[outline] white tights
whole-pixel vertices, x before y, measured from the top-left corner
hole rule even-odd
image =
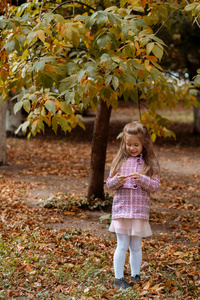
[[[115,251],[114,258],[114,264],[115,278],[119,279],[120,278],[124,277],[124,268],[127,251],[129,247],[130,255],[131,276],[139,275],[141,266],[142,258],[141,237],[137,236],[129,236],[125,234],[117,234],[117,247]]]

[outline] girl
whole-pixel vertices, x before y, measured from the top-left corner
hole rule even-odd
[[[119,150],[112,163],[110,174],[106,182],[108,188],[116,190],[113,201],[112,210],[112,221],[109,230],[116,233],[117,237],[117,247],[114,256],[114,268],[115,276],[114,287],[121,289],[132,287],[124,278],[124,269],[126,254],[129,247],[130,255],[131,277],[131,282],[138,282],[140,279],[140,271],[142,259],[141,238],[153,235],[149,223],[150,192],[157,190],[160,184],[159,175],[159,164],[154,153],[151,139],[146,126],[137,122],[127,123],[123,130],[123,135]]]

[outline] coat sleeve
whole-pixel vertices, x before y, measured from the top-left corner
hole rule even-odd
[[[112,178],[111,173],[112,170],[110,170],[110,172],[109,176],[106,181],[106,186],[110,189],[116,190],[122,185],[118,182],[117,177],[115,174]]]
[[[151,178],[145,175],[140,174],[140,178],[138,184],[145,190],[149,192],[153,192],[157,190],[159,188],[160,184],[160,180],[158,176],[156,176],[153,178]]]

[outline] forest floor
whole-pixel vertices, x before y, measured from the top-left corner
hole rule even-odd
[[[0,167],[0,194],[1,198],[0,227],[3,239],[9,243],[7,235],[15,236],[31,235],[38,227],[50,239],[49,243],[37,241],[45,252],[49,253],[48,249],[56,251],[62,256],[60,248],[55,246],[49,235],[62,236],[68,232],[79,244],[82,235],[87,240],[90,254],[98,253],[95,262],[102,259],[102,251],[94,246],[96,242],[103,241],[102,248],[107,247],[109,263],[105,272],[110,272],[108,277],[112,278],[112,256],[116,243],[114,234],[110,233],[106,222],[100,222],[99,218],[110,212],[110,207],[95,210],[81,209],[77,205],[87,193],[92,131],[95,117],[91,114],[86,116],[86,131],[76,128],[71,134],[54,136],[51,131],[47,130],[46,135],[39,136],[30,140],[9,137],[7,141],[7,149],[8,165]],[[200,219],[200,138],[191,135],[191,124],[177,123],[173,127],[177,134],[177,141],[158,139],[155,145],[155,150],[161,166],[161,186],[158,192],[152,194],[151,201],[150,220],[153,236],[144,240],[143,247],[145,251],[142,268],[144,282],[136,289],[139,299],[199,299],[200,287],[199,245],[200,229],[199,225]],[[44,278],[35,279],[37,284],[33,283],[29,286],[30,278],[34,277],[35,267],[37,259],[28,261],[26,255],[26,263],[15,257],[14,271],[20,273],[26,272],[29,276],[25,286],[23,280],[19,281],[18,285],[11,283],[5,270],[0,272],[0,280],[2,278],[2,286],[0,282],[0,299],[67,299],[114,299],[112,288],[107,282],[106,290],[100,291],[98,295],[90,291],[90,285],[85,285],[84,293],[80,294],[81,287],[77,286],[76,280],[72,279],[71,288],[65,286],[66,278],[55,281],[56,297],[52,291],[45,295],[49,284],[43,284]],[[112,160],[119,146],[119,142],[116,137],[127,122],[137,119],[137,110],[129,106],[123,106],[116,112],[112,112],[109,141],[107,152],[105,180],[108,174]],[[14,251],[27,250],[25,246],[18,241]],[[160,269],[160,265],[165,265],[164,274]],[[130,299],[134,296],[126,295],[126,299]],[[105,186],[105,191],[113,195]],[[73,254],[80,249],[71,250]],[[123,296],[118,295],[118,299],[124,299]],[[82,265],[77,259],[75,264]],[[68,262],[68,269],[72,268]],[[73,259],[69,262],[74,265]],[[59,267],[54,270],[58,273]],[[84,285],[87,279],[83,279]],[[27,298],[22,298],[23,294]],[[149,273],[154,279],[150,278]]]

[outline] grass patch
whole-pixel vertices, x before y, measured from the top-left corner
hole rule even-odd
[[[162,117],[166,118],[173,122],[174,123],[178,123],[176,122],[183,123],[192,123],[194,119],[193,113],[192,109],[181,109],[173,110],[175,109],[169,110],[170,109],[167,109],[163,110],[158,110],[157,112],[162,115]]]
[[[66,193],[67,194],[61,194],[55,195],[46,199],[41,199],[38,205],[42,206],[45,208],[53,208],[58,209],[62,211],[72,211],[76,208],[89,209],[91,210],[98,209],[111,205],[113,199],[107,192],[104,200],[98,198],[78,197],[74,197]]]

